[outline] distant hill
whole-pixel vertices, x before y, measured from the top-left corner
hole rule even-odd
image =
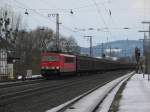
[[[101,56],[102,52],[103,51],[106,55],[110,55],[110,48],[112,52],[111,53],[111,55],[119,57],[129,56],[133,56],[134,55],[134,51],[135,47],[137,47],[141,49],[141,55],[143,52],[143,42],[138,40],[119,40],[117,41],[110,42],[108,43],[104,43],[103,45],[101,44],[102,45],[93,46],[93,55],[94,57],[98,57]],[[81,54],[85,54],[89,55],[89,53],[90,49],[88,48],[81,47]],[[118,49],[118,51],[120,50],[120,52],[113,52],[115,50],[113,49]]]

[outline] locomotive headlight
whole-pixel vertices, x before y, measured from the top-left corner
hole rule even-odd
[[[49,69],[49,67],[46,67],[46,69]]]
[[[55,67],[52,67],[52,69],[55,69]]]
[[[57,66],[56,69],[59,69],[59,66]]]

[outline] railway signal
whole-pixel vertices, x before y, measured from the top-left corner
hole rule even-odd
[[[28,15],[29,15],[29,13],[26,8],[25,14]]]
[[[70,14],[74,14],[73,10],[71,8]]]

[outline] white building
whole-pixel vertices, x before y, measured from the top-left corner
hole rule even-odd
[[[3,79],[8,78],[8,69],[7,58],[7,54],[6,50],[2,49],[0,49],[0,79]]]

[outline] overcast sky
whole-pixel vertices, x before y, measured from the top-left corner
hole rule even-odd
[[[150,0],[0,0],[0,7],[5,6],[12,7],[14,11],[19,13],[23,15],[23,19],[27,24],[26,28],[30,30],[30,29],[34,29],[38,26],[42,26],[52,28],[55,32],[55,18],[53,17],[49,17],[46,15],[54,13],[59,13],[60,15],[60,22],[62,23],[60,26],[60,34],[64,35],[65,36],[74,36],[80,46],[83,46],[88,47],[89,45],[89,41],[82,36],[90,35],[93,36],[93,45],[95,45],[99,44],[103,42],[118,40],[123,40],[128,38],[130,40],[138,39],[143,38],[143,33],[139,33],[138,30],[140,30],[144,28],[146,30],[148,29],[148,25],[143,25],[142,26],[141,21],[150,21]],[[26,8],[29,12],[29,16],[24,14]],[[71,8],[74,13],[75,14],[71,14],[70,12]],[[130,29],[125,29],[123,28],[127,27]],[[93,30],[89,30],[89,28],[93,28]]]

